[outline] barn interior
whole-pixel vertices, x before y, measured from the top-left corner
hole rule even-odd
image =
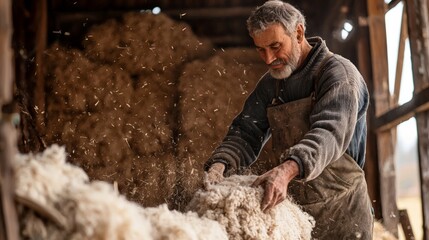
[[[144,207],[152,207],[167,203],[169,208],[181,211],[201,184],[204,163],[223,138],[231,121],[240,111],[243,103],[267,69],[259,58],[246,28],[246,19],[255,7],[264,4],[264,0],[176,1],[161,1],[105,0],[101,1],[65,0],[0,0],[0,104],[2,111],[0,118],[0,164],[1,192],[0,239],[19,239],[19,221],[15,211],[12,164],[14,153],[42,152],[54,143],[64,146],[67,153],[67,161],[82,168],[92,180],[105,181],[116,186],[120,194]],[[382,222],[388,231],[400,239],[429,239],[429,86],[429,37],[428,3],[424,0],[324,0],[288,0],[305,14],[307,23],[306,36],[321,36],[331,51],[345,57],[355,64],[366,81],[371,97],[367,118],[368,128],[365,174],[376,220]],[[398,203],[399,173],[407,170],[406,163],[398,163],[399,126],[411,119],[416,122],[410,131],[416,134],[408,142],[415,142],[415,167],[411,173],[418,181],[406,187],[416,189],[418,206],[417,217],[406,207]],[[278,164],[271,152],[269,141],[259,157],[267,159],[268,163],[252,165],[252,171],[259,174]],[[405,102],[400,101],[401,89],[412,84],[411,97]],[[395,18],[400,20],[393,27],[399,34],[393,36],[388,27]],[[393,40],[395,60],[391,61],[389,49]],[[408,62],[411,74],[403,75]],[[394,11],[400,12],[391,19],[387,16]]]

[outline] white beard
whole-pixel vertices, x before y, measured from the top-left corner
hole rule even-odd
[[[288,63],[287,65],[280,69],[271,69],[270,67],[269,71],[271,76],[276,79],[282,79],[286,78],[290,76],[294,70]]]
[[[279,69],[274,69],[270,68],[269,70],[270,74],[273,78],[279,79],[283,79],[288,77],[297,69],[300,55],[300,50],[298,46],[297,40],[295,39],[292,44],[292,54],[290,58],[289,57],[289,62],[283,67]]]

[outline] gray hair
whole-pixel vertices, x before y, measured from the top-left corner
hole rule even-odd
[[[282,25],[289,36],[295,31],[298,24],[302,24],[305,32],[306,25],[305,18],[301,12],[290,4],[283,2],[279,0],[271,0],[266,2],[261,6],[257,7],[251,14],[247,21],[247,28],[250,35],[266,29],[269,25],[278,23]]]

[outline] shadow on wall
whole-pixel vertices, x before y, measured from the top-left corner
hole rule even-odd
[[[54,44],[46,51],[47,119],[45,132],[41,133],[48,144],[58,143],[66,146],[70,162],[83,168],[91,179],[118,183],[119,189],[127,198],[144,206],[155,206],[167,202],[174,208],[183,209],[193,194],[200,186],[203,174],[202,165],[224,136],[231,121],[240,111],[244,101],[266,69],[253,49],[236,48],[232,49],[215,49],[208,40],[196,38],[187,24],[173,21],[163,14],[155,15],[148,13],[127,13],[120,21],[110,20],[91,28],[83,41],[84,50],[70,49]],[[261,157],[273,160],[269,150],[264,150]],[[256,170],[263,165],[255,165]]]

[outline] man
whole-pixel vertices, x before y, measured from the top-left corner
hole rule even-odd
[[[207,173],[206,182],[213,183],[219,182],[223,178],[251,165],[255,161],[267,139],[272,136],[273,150],[278,160],[278,166],[258,177],[252,185],[264,187],[265,192],[261,207],[263,211],[270,210],[285,199],[288,194],[306,211],[314,217],[317,222],[312,234],[314,239],[371,239],[373,222],[370,202],[362,168],[365,160],[366,132],[366,112],[369,101],[368,90],[362,77],[354,65],[346,59],[330,52],[322,39],[318,37],[305,39],[305,20],[301,12],[289,4],[278,0],[268,1],[253,12],[247,21],[248,30],[261,57],[269,68],[269,72],[263,75],[256,87],[245,102],[242,112],[234,119],[224,140],[215,150],[205,166]]]

